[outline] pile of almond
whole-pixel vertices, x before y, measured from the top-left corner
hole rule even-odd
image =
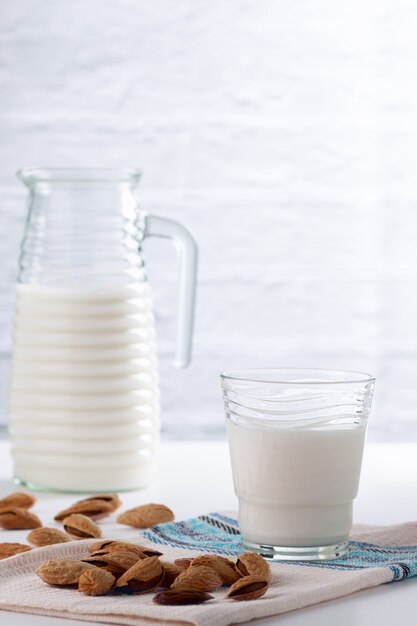
[[[40,518],[29,510],[37,501],[31,494],[22,492],[15,492],[0,500],[0,529],[9,530],[31,530],[27,537],[28,542],[33,546],[38,547],[80,539],[100,538],[102,533],[97,521],[115,512],[122,505],[118,494],[99,494],[85,498],[76,502],[70,507],[58,513],[54,516],[55,521],[62,524],[63,530],[53,528],[43,527]],[[123,512],[117,518],[118,523],[142,529],[174,520],[174,513],[166,505],[150,503],[138,506]],[[20,552],[31,549],[30,545],[22,544],[0,543],[0,559],[9,557]]]
[[[239,556],[236,562],[221,556],[207,554],[193,558],[185,558],[169,562],[162,559],[162,553],[141,545],[115,540],[104,540],[90,545],[88,558],[78,560],[72,559],[50,560],[44,562],[35,573],[45,582],[53,586],[77,587],[80,592],[93,596],[104,595],[110,592],[134,594],[142,594],[162,589],[152,598],[155,603],[176,605],[189,604],[198,604],[213,599],[209,593],[225,586],[229,587],[226,597],[235,600],[251,600],[261,597],[267,591],[271,577],[269,565],[261,556],[251,553],[246,553]]]
[[[43,581],[51,585],[61,587],[74,587],[86,595],[97,596],[112,593],[140,594],[157,591],[153,598],[156,603],[173,605],[198,604],[212,599],[211,592],[227,586],[226,598],[237,600],[253,600],[265,595],[272,577],[268,563],[259,555],[252,553],[241,554],[235,562],[222,556],[207,554],[192,558],[182,558],[171,562],[164,560],[162,553],[145,546],[118,540],[104,539],[88,546],[89,556],[84,559],[65,559],[44,561],[36,573]],[[26,539],[31,545],[16,543],[0,543],[0,560],[31,549],[78,539],[101,538],[101,530],[96,521],[112,513],[122,504],[117,494],[101,494],[82,499],[57,514],[54,519],[63,524],[63,529],[43,527],[40,518],[28,510],[35,504],[35,498],[29,494],[18,492],[0,500],[0,529],[32,529]],[[119,523],[139,528],[146,528],[175,519],[172,511],[163,504],[145,504],[123,512],[116,518]]]

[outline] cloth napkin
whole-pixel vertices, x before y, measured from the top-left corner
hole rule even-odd
[[[214,599],[204,604],[187,606],[162,606],[152,603],[152,594],[136,595],[111,595],[100,597],[88,597],[73,589],[60,589],[46,585],[34,572],[44,560],[71,557],[77,558],[86,556],[89,539],[35,549],[0,562],[0,609],[98,622],[143,626],[166,624],[173,626],[224,626],[266,616],[276,615],[353,593],[359,590],[417,575],[417,522],[382,527],[354,526],[348,555],[341,559],[329,562],[296,564],[288,562],[271,563],[272,583],[266,595],[258,600],[239,602],[224,599],[225,591],[213,592]],[[139,532],[129,540],[157,547],[168,560],[207,552],[234,557],[243,551],[236,517],[232,514],[213,513],[184,521],[159,525],[149,530]]]

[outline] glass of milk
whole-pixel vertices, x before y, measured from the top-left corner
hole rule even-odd
[[[10,404],[10,430],[16,481],[32,488],[76,492],[120,491],[146,487],[154,475],[159,432],[159,379],[152,299],[142,252],[143,240],[149,236],[171,238],[179,252],[179,286],[176,366],[185,366],[190,359],[196,277],[197,247],[186,227],[173,220],[146,214],[138,206],[139,171],[134,169],[60,168],[25,168],[17,174],[29,190],[28,213],[22,242],[16,291],[13,339]]]
[[[367,373],[313,369],[257,369],[225,372],[221,377],[226,416],[227,430],[235,491],[239,501],[239,523],[245,548],[276,560],[317,560],[338,558],[346,552],[352,523],[352,504],[357,494],[367,425],[375,379]]]

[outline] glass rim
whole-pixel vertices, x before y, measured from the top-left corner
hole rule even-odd
[[[140,169],[132,167],[121,168],[105,167],[46,167],[30,166],[19,169],[16,173],[17,177],[30,187],[33,183],[42,182],[59,183],[78,182],[82,183],[87,182],[127,182],[138,183],[142,173]]]
[[[349,384],[354,384],[375,382],[375,377],[367,373],[355,370],[315,368],[254,368],[250,369],[240,369],[225,371],[220,375],[221,381],[235,381],[255,383],[290,385],[326,385]],[[303,373],[307,373],[318,375],[326,373],[332,375],[338,374],[343,376],[337,380],[297,380],[285,379],[285,377],[273,379],[273,374],[283,374],[285,373],[294,375]]]

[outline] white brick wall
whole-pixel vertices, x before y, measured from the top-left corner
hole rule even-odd
[[[161,359],[164,427],[169,431],[220,431],[224,425],[218,379],[220,370],[236,366],[289,365],[357,368],[374,372],[378,378],[371,436],[380,439],[408,439],[417,438],[417,88],[417,5],[405,0],[353,0],[344,3],[321,0],[149,0],[3,0],[0,34],[0,175],[1,243],[0,389],[4,403],[11,328],[12,290],[25,207],[24,194],[13,174],[21,165],[139,165],[144,169],[142,207],[184,221],[194,232],[200,246],[201,260],[194,362],[187,371],[173,371],[171,364],[175,316],[175,256],[168,243],[151,241],[146,246],[149,274],[154,289]]]

